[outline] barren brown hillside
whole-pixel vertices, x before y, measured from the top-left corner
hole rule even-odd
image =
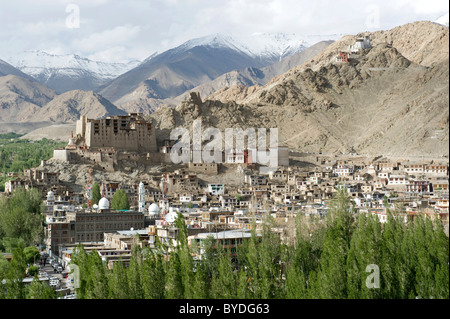
[[[72,90],[57,96],[34,115],[34,121],[50,121],[58,123],[67,122],[74,122],[79,119],[81,115],[85,115],[91,118],[98,118],[107,115],[112,115],[127,114],[124,111],[119,109],[110,102],[98,94],[92,91]]]
[[[281,82],[294,73],[308,68],[315,70],[334,62],[337,51],[347,51],[349,46],[354,43],[356,38],[365,35],[369,35],[373,45],[382,44],[389,44],[407,59],[415,63],[426,66],[443,61],[448,61],[449,57],[449,28],[429,21],[420,21],[418,22],[406,24],[386,31],[368,32],[363,32],[356,35],[349,35],[345,36],[331,44],[321,52],[303,64],[293,68],[287,72],[277,77],[275,77],[265,86],[268,87],[275,83]],[[215,99],[223,101],[235,101],[239,103],[244,103],[250,100],[248,97],[258,91],[264,90],[266,88],[254,87],[245,88],[241,85],[237,86],[226,87],[216,92],[207,98],[211,99]]]
[[[37,112],[56,95],[54,91],[30,79],[10,74],[5,76],[0,76],[0,122],[25,122],[31,120],[36,112]]]
[[[201,105],[185,102],[175,109],[161,109],[152,116],[160,128],[164,129],[161,138],[168,137],[171,128],[178,126],[189,126],[195,118],[201,118],[204,126],[227,127],[279,127],[280,142],[296,150],[322,152],[356,152],[363,154],[448,156],[449,110],[448,92],[449,88],[448,28],[430,23],[419,22],[373,34],[373,48],[351,58],[350,63],[338,63],[333,60],[338,48],[345,48],[355,40],[356,36],[347,36],[332,44],[324,51],[301,67],[297,67],[271,81],[265,87],[255,88],[234,87],[215,94]],[[441,48],[447,42],[447,52]],[[216,99],[223,101],[208,101]]]

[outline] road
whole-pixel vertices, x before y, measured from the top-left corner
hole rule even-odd
[[[68,288],[72,291],[73,291],[73,287],[67,275],[66,278],[63,277],[63,273],[65,276],[67,273],[67,269],[63,269],[62,273],[56,272],[55,271],[51,264],[51,263],[48,262],[49,258],[47,260],[44,267],[44,264],[40,264],[40,272],[44,272],[47,274],[50,279],[55,278],[59,280],[60,284],[61,285],[55,289],[64,289]]]

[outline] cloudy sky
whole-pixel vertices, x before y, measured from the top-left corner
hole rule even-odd
[[[94,60],[123,62],[132,59],[142,60],[155,52],[161,52],[178,45],[190,39],[214,33],[241,34],[251,34],[257,32],[282,32],[300,34],[353,34],[364,31],[386,30],[399,25],[420,20],[435,20],[450,10],[447,0],[397,0],[393,1],[363,0],[316,0],[312,1],[286,0],[41,0],[23,0],[1,1],[0,5],[0,59],[25,50],[42,50],[55,54],[65,54],[74,53]]]

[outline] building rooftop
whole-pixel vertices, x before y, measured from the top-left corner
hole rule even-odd
[[[219,239],[240,238],[249,238],[252,236],[251,232],[247,229],[238,229],[234,230],[231,230],[223,231],[215,233],[199,233],[196,238],[203,238],[205,239],[209,237],[213,237],[215,239]]]
[[[140,230],[129,230],[117,231],[116,233],[120,235],[129,236],[133,236],[137,234],[141,235],[145,235],[149,233],[148,229],[144,229]]]

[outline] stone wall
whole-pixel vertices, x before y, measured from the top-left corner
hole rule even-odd
[[[55,149],[53,153],[53,159],[60,161],[64,161],[65,162],[70,161],[71,157],[70,156],[70,151],[66,150],[57,150]]]

